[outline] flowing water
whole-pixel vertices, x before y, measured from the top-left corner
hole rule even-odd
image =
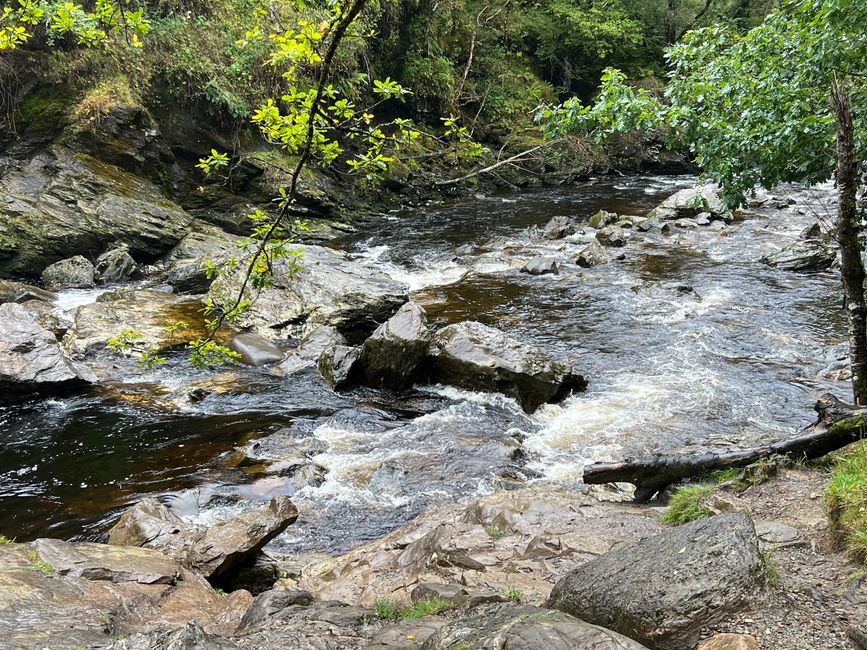
[[[259,369],[237,369],[219,376],[226,388],[195,404],[166,404],[172,389],[201,379],[177,360],[126,387],[0,409],[0,533],[25,539],[41,536],[99,536],[125,505],[145,495],[161,495],[182,515],[208,522],[277,493],[293,494],[303,517],[273,544],[280,550],[337,552],[395,528],[430,503],[535,481],[560,481],[580,489],[582,466],[589,462],[676,448],[726,448],[781,437],[808,423],[816,396],[828,389],[846,397],[847,385],[822,379],[822,369],[846,354],[837,273],[802,274],[774,270],[758,262],[762,255],[776,251],[831,208],[829,190],[786,190],[799,202],[788,209],[755,211],[722,232],[709,228],[637,236],[622,251],[624,259],[585,271],[571,262],[587,237],[549,243],[526,233],[556,215],[587,217],[601,207],[622,214],[643,214],[673,192],[694,182],[689,177],[605,178],[579,186],[521,195],[479,196],[413,208],[366,224],[339,245],[409,285],[437,325],[475,318],[576,364],[590,381],[589,391],[526,416],[511,398],[440,387],[421,387],[402,395],[361,390],[337,396],[313,378],[286,381]],[[543,252],[562,262],[559,275],[531,276],[518,271],[528,258]],[[64,294],[60,311],[96,297]]]

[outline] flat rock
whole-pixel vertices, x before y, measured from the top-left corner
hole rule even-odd
[[[242,361],[248,365],[259,366],[278,363],[283,360],[284,354],[277,346],[267,339],[256,334],[248,333],[244,333],[233,336],[229,343],[229,347],[236,352],[242,355]]]
[[[584,620],[614,629],[651,647],[663,650],[678,650],[694,647],[701,629],[750,604],[766,586],[767,578],[753,523],[748,516],[741,514],[725,514],[682,525],[650,538],[620,546],[565,575],[553,589],[547,606],[569,613]]]
[[[179,578],[180,574],[178,563],[159,552],[145,548],[113,546],[84,542],[72,543],[56,539],[42,538],[33,542],[32,546],[41,560],[49,564],[57,574],[90,580],[103,580],[117,583],[130,582],[145,584],[171,584]]]
[[[783,547],[803,545],[807,543],[805,538],[798,529],[780,522],[768,521],[759,521],[755,523],[755,528],[759,541],[760,546],[762,550],[772,550]]]
[[[404,650],[419,648],[435,633],[450,622],[448,619],[438,616],[427,616],[420,619],[400,622],[386,627],[371,639],[369,650],[399,649]]]
[[[767,255],[761,258],[761,262],[770,266],[789,271],[815,271],[826,270],[832,266],[837,256],[837,248],[830,243],[822,240],[812,239],[799,240],[799,239],[787,245],[777,253]]]
[[[473,648],[486,649],[507,648],[511,650],[572,650],[581,649],[616,650],[646,650],[645,646],[617,633],[583,621],[563,613],[535,607],[506,604],[495,604],[476,609],[469,615],[440,628],[421,646],[425,650],[450,650],[456,648]]]

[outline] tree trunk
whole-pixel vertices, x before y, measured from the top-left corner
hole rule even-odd
[[[838,82],[833,85],[832,100],[837,126],[837,167],[836,174],[837,196],[837,218],[836,228],[841,257],[841,273],[847,310],[853,392],[856,405],[862,406],[867,405],[867,305],[864,294],[865,272],[859,239],[859,220],[856,201],[857,187],[857,163],[854,146],[854,133],[849,98]]]

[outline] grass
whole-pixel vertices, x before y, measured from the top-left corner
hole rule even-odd
[[[831,478],[825,493],[825,500],[830,524],[838,540],[852,555],[858,561],[867,564],[867,440],[851,446],[849,450],[839,455],[831,471]]]
[[[712,483],[718,484],[725,483],[736,480],[741,474],[744,468],[734,467],[732,468],[709,471],[706,475],[705,474],[702,478]]]
[[[524,601],[524,596],[521,590],[515,587],[510,587],[506,590],[505,595],[508,599],[516,604],[520,604]]]
[[[439,598],[429,598],[405,606],[386,599],[377,599],[374,604],[375,615],[379,618],[395,621],[415,620],[427,616],[435,615],[454,607],[453,603],[447,600]]]
[[[669,508],[660,519],[665,523],[677,526],[699,519],[712,516],[714,512],[707,506],[707,499],[714,490],[714,486],[706,485],[697,485],[680,488],[671,498]]]
[[[28,552],[28,556],[34,568],[46,574],[50,575],[54,573],[54,567],[49,563],[39,558],[37,551],[31,548]]]
[[[0,545],[12,544],[15,541],[14,538],[9,538],[4,535],[0,534]]]
[[[762,563],[765,570],[768,583],[771,587],[777,587],[780,583],[780,573],[779,568],[770,550],[762,551]]]
[[[497,540],[502,538],[506,536],[506,531],[496,525],[491,524],[483,527],[485,531],[492,539]]]

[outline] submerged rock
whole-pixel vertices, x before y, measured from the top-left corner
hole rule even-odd
[[[259,366],[277,363],[283,360],[284,354],[280,349],[268,340],[255,334],[247,333],[235,335],[230,342],[228,347],[242,355],[242,361],[248,365]]]
[[[408,302],[399,309],[395,315],[377,329],[363,344],[359,358],[361,382],[368,386],[389,388],[396,390],[404,388],[412,383],[417,369],[427,354],[432,335],[428,326],[426,312],[421,306],[413,302]]]
[[[597,240],[593,240],[579,252],[575,260],[576,264],[581,267],[588,268],[603,264],[610,262],[612,258],[601,244]]]
[[[819,239],[800,239],[790,243],[777,253],[762,257],[761,262],[770,266],[789,271],[815,271],[826,270],[832,266],[837,256],[837,248],[830,243]]]
[[[383,272],[353,262],[344,253],[317,246],[304,246],[300,273],[295,272],[288,261],[276,263],[273,286],[265,287],[256,299],[255,308],[243,314],[236,325],[267,336],[280,332],[292,334],[308,331],[319,325],[332,325],[353,343],[360,342],[375,329],[376,325],[388,319],[407,299],[408,286],[393,280]],[[208,295],[219,303],[234,299],[242,282],[243,268],[233,272],[223,273],[214,282]]]
[[[768,582],[753,523],[748,516],[741,514],[726,514],[685,524],[650,538],[621,546],[575,569],[557,583],[546,606],[566,612],[587,621],[616,630],[653,648],[663,650],[680,650],[694,647],[701,629],[750,604]]]
[[[467,389],[500,392],[518,399],[524,411],[531,412],[544,403],[565,398],[573,391],[580,391],[586,389],[586,380],[568,366],[554,360],[544,352],[510,337],[501,331],[474,321],[448,325],[433,336],[425,372],[432,381],[459,386]]]
[[[78,388],[97,381],[92,373],[68,359],[54,335],[37,322],[38,314],[22,305],[11,302],[0,304],[0,404],[20,401],[30,397]]]
[[[646,650],[645,646],[617,633],[583,621],[563,613],[526,605],[504,604],[493,604],[475,610],[468,616],[449,623],[433,633],[421,647],[425,650],[449,650],[455,648],[508,648],[512,650],[573,650],[583,649]]]
[[[122,245],[115,248],[108,250],[97,258],[95,266],[95,279],[101,283],[115,283],[127,280],[136,275],[139,271],[138,267],[135,261],[129,253],[129,249],[126,245]]]
[[[187,524],[154,498],[145,499],[126,511],[109,532],[109,544],[121,546],[138,546],[158,550],[205,577],[212,578],[226,573],[256,554],[267,543],[282,532],[297,519],[298,511],[288,497],[274,497],[266,508],[250,508],[224,522],[203,528]]]
[[[558,265],[555,258],[548,256],[536,256],[529,261],[521,268],[521,272],[527,273],[531,275],[554,274],[558,273]]]
[[[54,290],[70,288],[90,288],[94,286],[94,265],[81,255],[59,261],[45,268],[42,274],[42,280],[48,289]]]

